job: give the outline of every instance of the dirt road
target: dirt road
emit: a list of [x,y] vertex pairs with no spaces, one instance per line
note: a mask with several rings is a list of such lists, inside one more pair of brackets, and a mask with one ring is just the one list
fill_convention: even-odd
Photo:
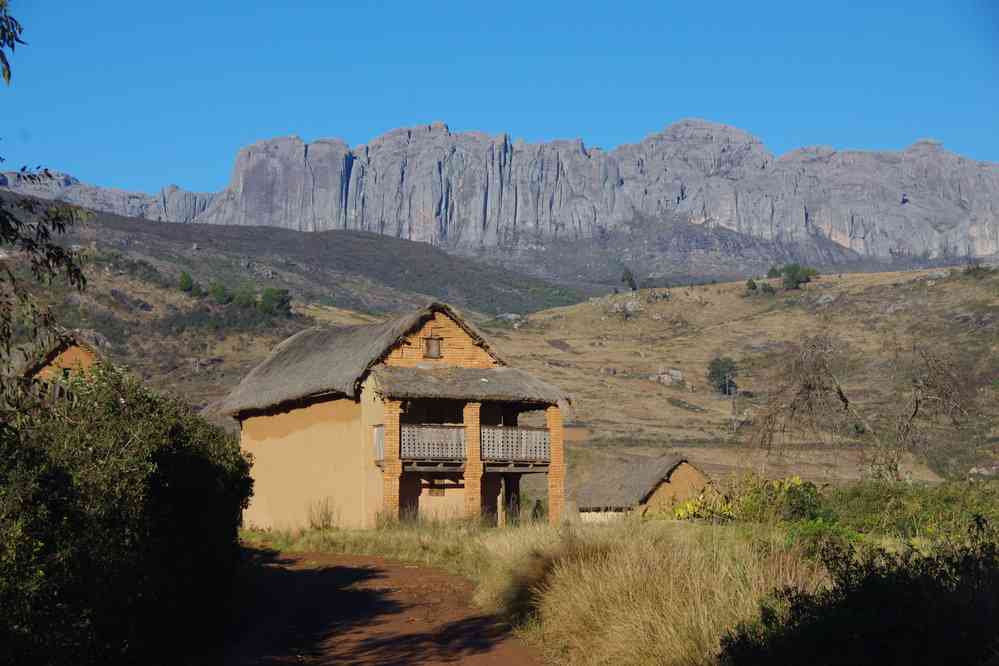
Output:
[[231,666],[286,664],[398,664],[539,665],[538,657],[517,641],[503,624],[475,609],[470,603],[472,588],[469,582],[440,570],[388,562],[378,558],[321,554],[287,554],[251,549],[252,565],[241,588],[234,622],[226,642],[224,663]]

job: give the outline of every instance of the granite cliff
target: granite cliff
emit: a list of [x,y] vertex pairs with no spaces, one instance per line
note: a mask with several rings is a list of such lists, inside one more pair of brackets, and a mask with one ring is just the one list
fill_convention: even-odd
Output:
[[334,138],[307,143],[294,136],[258,142],[239,151],[229,185],[218,194],[190,193],[171,186],[152,196],[94,187],[64,176],[42,186],[23,183],[13,175],[0,176],[0,187],[120,214],[166,221],[275,226],[306,231],[354,228],[429,243],[451,251],[532,250],[554,241],[577,242],[615,232],[639,219],[680,221],[707,229],[727,229],[749,239],[783,247],[838,247],[841,257],[988,255],[999,253],[999,164],[970,160],[947,151],[935,142],[921,141],[900,152],[842,151],[819,147],[803,148],[775,158],[757,138],[736,128],[698,120],[684,120],[639,142],[609,151],[587,147],[579,140],[531,144],[476,132],[452,132],[442,123],[392,131],[356,148]]

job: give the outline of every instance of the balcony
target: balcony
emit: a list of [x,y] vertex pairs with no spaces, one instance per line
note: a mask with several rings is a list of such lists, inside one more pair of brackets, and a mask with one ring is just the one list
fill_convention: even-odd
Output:
[[[545,471],[550,460],[550,432],[544,428],[501,426],[480,426],[481,458],[487,471]],[[402,425],[400,436],[400,457],[406,470],[421,471],[459,471],[463,469],[467,454],[465,425],[422,425]],[[385,445],[384,426],[374,426],[375,461],[379,464],[384,460]]]

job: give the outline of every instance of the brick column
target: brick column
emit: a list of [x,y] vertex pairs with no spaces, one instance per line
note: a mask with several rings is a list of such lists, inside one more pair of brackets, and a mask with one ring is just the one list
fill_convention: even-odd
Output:
[[550,459],[548,475],[548,507],[549,523],[556,526],[559,522],[565,505],[565,468],[563,423],[561,411],[558,406],[549,406],[546,411],[546,419],[550,437]]
[[400,500],[402,465],[400,457],[401,443],[401,432],[400,419],[402,408],[402,401],[386,400],[384,404],[384,444],[383,477],[383,517],[389,520],[398,520],[400,516]]
[[472,402],[465,405],[463,411],[463,420],[465,431],[466,455],[464,477],[466,514],[469,518],[477,520],[481,518],[482,512],[482,480],[484,468],[481,457],[481,427],[480,423],[481,403]]

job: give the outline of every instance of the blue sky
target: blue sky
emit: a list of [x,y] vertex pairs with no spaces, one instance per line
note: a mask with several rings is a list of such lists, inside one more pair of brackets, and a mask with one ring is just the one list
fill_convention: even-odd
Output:
[[339,136],[356,146],[392,128],[442,120],[454,130],[506,132],[529,141],[582,137],[588,145],[606,148],[635,141],[683,117],[697,117],[732,124],[759,136],[777,155],[803,145],[900,150],[923,136],[941,140],[948,149],[982,160],[999,161],[999,4],[993,0],[934,2],[583,2],[257,2],[253,0],[185,2],[105,1],[94,3],[11,0],[10,11],[24,23],[27,45],[13,54],[13,85],[0,89],[0,151],[8,168],[38,164],[69,172],[88,182],[150,192],[170,182],[193,190],[218,190],[227,183],[236,151],[251,141],[295,133],[307,140]]

